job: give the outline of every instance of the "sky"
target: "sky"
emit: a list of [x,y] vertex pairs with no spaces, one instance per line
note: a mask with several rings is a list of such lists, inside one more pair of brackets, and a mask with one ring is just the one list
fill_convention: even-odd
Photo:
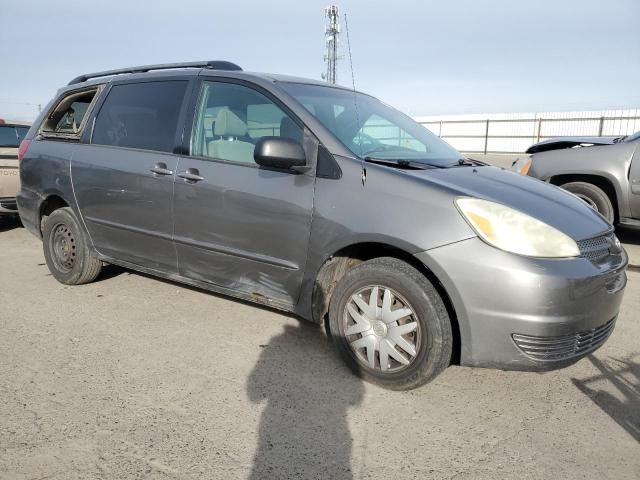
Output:
[[[413,116],[474,113],[600,110],[640,107],[640,0],[397,0],[387,3],[370,0],[335,0],[341,11],[342,31],[338,83],[351,86],[346,32],[344,26],[345,14],[348,21],[356,89],[370,93]],[[331,1],[301,0],[270,1],[122,0],[0,0],[0,118],[33,119],[40,104],[45,105],[60,87],[79,74],[127,66],[184,61],[219,59],[234,61],[248,71],[279,73],[318,79],[325,68],[324,9]]]

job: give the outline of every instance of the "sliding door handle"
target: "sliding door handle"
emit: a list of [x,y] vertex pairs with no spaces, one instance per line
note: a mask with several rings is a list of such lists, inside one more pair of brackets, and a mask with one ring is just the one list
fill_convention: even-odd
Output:
[[173,175],[173,171],[168,169],[166,164],[162,162],[159,162],[152,168],[150,170],[154,175],[163,176],[169,175]]
[[187,171],[177,173],[177,176],[184,179],[184,180],[188,182],[192,182],[192,183],[204,180],[204,177],[200,176],[198,170],[194,168],[190,168],[186,170]]

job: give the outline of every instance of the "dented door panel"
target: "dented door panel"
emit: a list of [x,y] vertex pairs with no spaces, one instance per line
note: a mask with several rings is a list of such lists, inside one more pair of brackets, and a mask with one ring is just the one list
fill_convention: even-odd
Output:
[[177,170],[196,169],[203,180],[195,183],[179,178],[175,180],[174,215],[175,220],[174,239],[177,251],[180,275],[251,295],[258,301],[283,305],[296,304],[306,261],[313,203],[314,180],[312,176],[269,170],[226,162],[182,157]]

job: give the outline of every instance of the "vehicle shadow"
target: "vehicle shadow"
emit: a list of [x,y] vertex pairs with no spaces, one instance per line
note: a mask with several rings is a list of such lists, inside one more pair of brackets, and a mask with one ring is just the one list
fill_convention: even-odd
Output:
[[16,215],[0,215],[0,232],[3,232],[22,227],[19,217]]
[[632,229],[631,228],[617,227],[616,229],[616,233],[620,241],[627,244],[640,245],[640,230]]
[[[361,403],[364,393],[364,383],[347,368],[331,343],[330,337],[322,326],[290,316],[291,323],[285,325],[283,332],[271,338],[268,344],[260,346],[262,350],[258,360],[247,380],[246,391],[251,402],[264,405],[258,430],[258,441],[250,479],[285,478],[320,478],[348,480],[353,478],[351,462],[353,442],[348,423],[347,410]],[[114,265],[106,265],[98,279],[105,280],[124,274],[132,274],[245,304],[275,312],[272,307],[226,296],[200,288],[153,276]]]
[[[104,264],[96,281],[102,281],[117,277],[123,274],[139,273],[131,270],[127,270],[126,268],[111,264]],[[156,277],[150,277],[148,278],[159,279]]]
[[[260,421],[257,449],[250,478],[255,480],[270,478],[310,478],[353,479],[351,464],[352,440],[347,419],[347,409],[361,403],[364,389],[361,380],[349,372],[340,360],[326,338],[322,342],[323,331],[320,326],[301,321],[298,325],[286,325],[283,333],[272,338],[264,348],[247,382],[247,392],[251,402],[266,403]],[[331,379],[329,384],[323,379]]]
[[592,355],[588,357],[592,364],[598,369],[600,373],[584,379],[572,379],[572,383],[640,443],[640,364],[634,358],[640,358],[640,353],[624,359],[611,357],[605,362]]

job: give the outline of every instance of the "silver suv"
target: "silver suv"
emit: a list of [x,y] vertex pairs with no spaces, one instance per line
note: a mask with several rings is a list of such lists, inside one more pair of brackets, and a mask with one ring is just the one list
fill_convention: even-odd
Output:
[[138,67],[79,76],[62,89],[34,124],[24,141],[18,204],[24,226],[43,240],[46,263],[56,280],[74,285],[95,281],[106,262],[270,306],[325,325],[349,366],[361,377],[389,388],[407,389],[431,380],[453,361],[465,365],[541,371],[569,365],[601,346],[613,330],[626,283],[627,257],[608,222],[577,197],[551,185],[466,158],[410,118],[366,94],[309,80],[278,75],[248,73],[226,61]]
[[561,187],[579,197],[606,218],[610,223],[640,229],[640,131],[625,137],[563,137],[543,141],[530,147],[526,152],[531,155],[514,162],[514,169],[524,175],[528,175]]

